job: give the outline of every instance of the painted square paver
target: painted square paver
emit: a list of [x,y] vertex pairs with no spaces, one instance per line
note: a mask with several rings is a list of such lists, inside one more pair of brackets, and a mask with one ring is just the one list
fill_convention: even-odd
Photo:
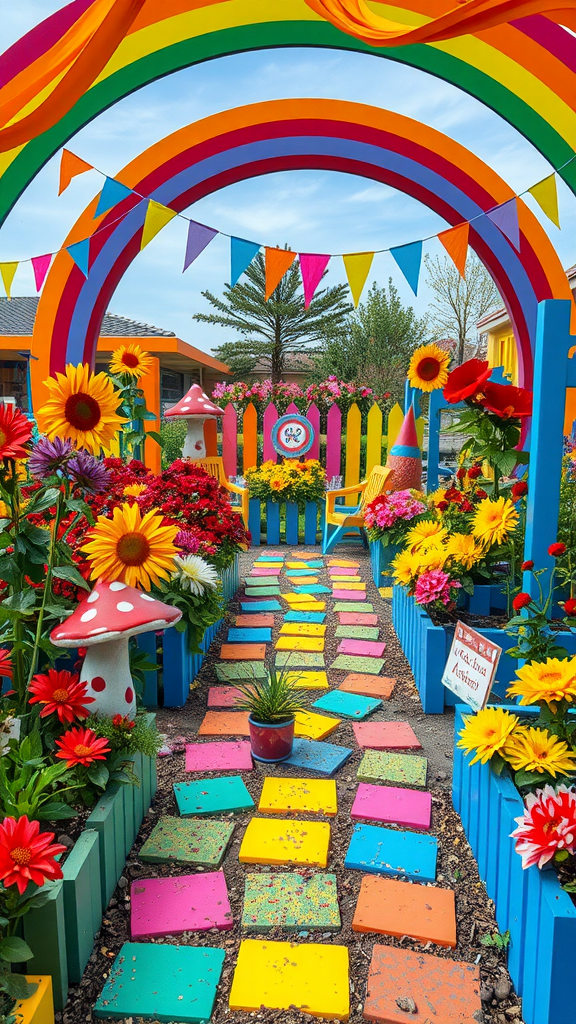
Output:
[[345,612],[358,614],[363,613],[374,613],[374,608],[372,602],[363,602],[360,606],[351,601],[342,600],[335,603],[333,609],[335,613]]
[[393,830],[371,825],[357,824],[354,829],[346,855],[344,864],[345,868],[354,869],[376,874],[405,877],[413,881],[435,882],[438,846],[436,838],[418,833]]
[[[317,576],[311,575],[309,572],[305,575],[299,575],[297,579],[293,583],[297,583],[299,587],[306,585],[317,585],[319,581]],[[287,574],[287,576],[294,575],[293,573],[291,574]]]
[[380,631],[377,626],[372,627],[360,625],[338,625],[335,630],[335,637],[341,639],[367,640],[378,641]]
[[329,689],[327,673],[324,671],[293,670],[287,672],[287,678],[291,686],[297,689]]
[[324,653],[289,651],[280,651],[276,654],[275,663],[278,667],[301,668],[324,668],[325,664]]
[[242,698],[241,691],[232,686],[215,686],[208,689],[207,708],[233,708],[238,700]]
[[281,626],[280,635],[319,637],[325,637],[327,626],[318,623],[310,622],[300,622],[296,623],[288,621]]
[[248,716],[248,712],[238,711],[207,711],[198,729],[198,736],[249,736]]
[[93,1010],[95,1017],[122,1020],[129,1018],[146,1018],[165,1024],[176,1020],[182,1024],[199,1024],[210,1019],[225,957],[224,949],[165,944],[128,942],[123,944]]
[[337,814],[337,802],[336,783],[332,780],[317,780],[274,777],[265,777],[258,806],[259,811],[265,813],[287,813],[295,811],[333,816]]
[[304,599],[298,603],[292,603],[291,607],[296,610],[303,612],[317,612],[324,611],[326,607],[326,601],[320,601],[312,596],[309,600]]
[[363,657],[382,658],[386,647],[385,641],[373,641],[357,639],[343,639],[338,646],[337,653],[347,655],[358,656]]
[[241,602],[240,606],[243,614],[257,614],[263,612],[268,612],[281,611],[282,607],[277,600],[261,601]]
[[334,732],[341,723],[340,719],[317,714],[310,712],[303,711],[297,713],[295,717],[295,728],[294,735],[298,738],[305,738],[317,740],[322,740]]
[[261,1007],[280,1010],[301,1009],[311,1016],[332,1020],[348,1020],[350,1006],[348,949],[344,946],[307,943],[296,945],[285,942],[265,942],[247,939],[241,943],[228,1003],[232,1010],[258,1011]]
[[353,753],[352,749],[335,744],[300,738],[295,738],[291,755],[282,763],[297,768],[301,768],[327,775],[332,775],[346,762]]
[[[348,590],[362,592],[366,591],[366,583],[358,580],[354,580],[349,583],[345,583],[344,588]],[[339,587],[341,585],[334,581],[333,586]]]
[[185,766],[187,772],[242,771],[253,770],[250,741],[217,741],[216,742],[198,743],[187,744],[185,750],[186,761]]
[[228,844],[234,831],[234,824],[229,821],[205,819],[185,819],[173,816],[162,816],[154,827],[149,837],[140,849],[139,858],[145,863],[194,865],[202,867],[219,867],[224,858]]
[[430,829],[432,802],[430,793],[395,787],[360,783],[357,790],[351,812],[352,820],[362,820],[379,823],[394,824],[411,828]]
[[291,606],[295,606],[297,610],[299,607],[308,605],[317,607],[319,611],[324,610],[325,606],[325,602],[321,601],[313,595],[310,595],[293,592],[282,593],[282,598]]
[[351,573],[351,567],[346,567],[331,565],[330,564],[328,570],[330,577],[334,577],[343,576],[347,579]]
[[421,745],[409,722],[369,722],[355,724],[353,726],[356,739],[360,747],[385,750],[421,749]]
[[220,659],[233,661],[252,660],[264,660],[266,655],[266,645],[262,643],[252,643],[236,644],[222,643],[220,650]]
[[302,585],[294,586],[295,593],[303,595],[312,595],[324,593],[330,593],[330,588],[320,584],[313,584],[309,585]]
[[324,652],[325,641],[323,637],[301,636],[280,636],[276,642],[275,649],[281,651],[299,651],[320,652]]
[[279,596],[281,592],[279,586],[273,585],[268,587],[262,586],[245,586],[245,595],[249,597]]
[[327,563],[328,567],[352,568],[359,569],[360,567],[360,563],[356,561],[336,558],[330,558]]
[[228,930],[234,926],[225,877],[223,871],[163,878],[139,879],[133,882],[131,888],[131,939],[142,939],[181,934],[188,931],[203,931],[213,928]]
[[255,613],[253,614],[243,614],[235,616],[235,626],[239,628],[273,628],[275,623],[274,615],[271,613]]
[[238,628],[232,627],[229,629],[227,639],[229,643],[246,643],[244,642],[264,643],[271,642],[272,636],[272,630],[269,628],[257,628],[245,627]]
[[247,827],[240,847],[239,856],[240,863],[269,864],[307,864],[325,868],[327,864],[330,839],[330,824],[323,822],[319,822],[279,819],[252,818]]
[[427,759],[417,755],[410,755],[367,749],[364,753],[358,769],[357,776],[359,781],[370,782],[397,782],[424,787],[426,785]]
[[385,700],[389,699],[393,691],[396,684],[396,680],[388,677],[376,677],[370,674],[351,672],[338,687],[338,689],[346,692],[375,697]]
[[266,589],[280,586],[280,580],[278,576],[269,576],[261,578],[259,577],[254,578],[250,577],[245,577],[244,582],[246,587],[254,586]]
[[349,602],[359,601],[364,602],[365,598],[365,591],[357,591],[352,589],[339,587],[332,590],[332,595],[335,600]]
[[377,699],[351,694],[335,689],[315,700],[312,707],[346,717],[361,720],[381,707],[382,702]]
[[197,780],[174,784],[173,788],[179,812],[182,817],[204,815],[211,815],[252,810],[255,804],[242,779],[238,776],[233,776],[222,778]]
[[288,610],[284,617],[284,623],[323,623],[326,618],[326,612],[312,611]]
[[385,660],[380,658],[356,656],[343,654],[339,654],[332,663],[331,668],[349,672],[366,673],[376,675],[380,673],[385,664]]
[[[333,586],[341,587],[351,583],[362,583],[362,578],[358,575],[343,575],[335,576],[333,575],[335,570],[330,570],[329,575]],[[349,573],[352,570],[345,570]]]
[[246,874],[242,927],[247,932],[265,932],[277,928],[288,931],[301,929],[327,931],[340,929],[341,922],[337,894],[336,875],[318,872],[307,878],[297,873],[277,872],[277,873]]
[[357,932],[375,932],[400,938],[405,935],[423,943],[430,942],[448,948],[456,948],[456,921],[454,891],[376,876],[367,875],[363,878],[351,929]]
[[324,564],[322,560],[316,559],[307,560],[302,559],[295,561],[287,562],[285,566],[289,569],[296,569],[303,568],[310,569],[323,568]]
[[311,571],[308,567],[302,567],[300,568],[291,568],[287,569],[286,574],[287,578],[293,578],[308,577],[311,575],[313,575]]
[[227,682],[241,679],[246,680],[266,677],[266,668],[264,662],[260,662],[246,661],[246,662],[215,664],[214,669],[216,677],[219,681]]
[[[384,1024],[426,1024],[477,1024],[481,1014],[479,967],[475,965],[390,946],[374,945],[368,980],[367,993],[364,1009],[364,1019]],[[417,1013],[409,1015],[399,1008],[397,1001],[409,992],[416,1005]]]
[[274,566],[262,566],[254,565],[251,571],[251,575],[254,577],[277,577],[277,568]]
[[367,613],[344,611],[340,611],[338,614],[339,621],[341,625],[375,626],[379,625],[378,615],[373,613],[365,612]]

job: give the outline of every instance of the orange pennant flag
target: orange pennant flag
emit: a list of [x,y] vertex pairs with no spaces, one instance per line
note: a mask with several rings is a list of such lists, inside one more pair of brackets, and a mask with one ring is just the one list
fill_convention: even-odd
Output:
[[267,301],[281,280],[296,258],[297,253],[292,251],[278,248],[273,248],[265,247],[265,300]]
[[469,230],[469,224],[467,222],[439,233],[437,237],[453,261],[462,278],[465,279],[465,270],[468,250]]
[[91,165],[67,149],[63,149],[62,154],[60,168],[60,178],[58,195],[61,195],[68,186],[73,178],[77,175],[93,169],[93,165]]

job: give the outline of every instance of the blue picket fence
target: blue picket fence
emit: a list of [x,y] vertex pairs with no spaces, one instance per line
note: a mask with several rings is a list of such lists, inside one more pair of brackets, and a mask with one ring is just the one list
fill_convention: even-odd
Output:
[[[302,542],[306,545],[315,545],[322,535],[324,523],[325,503],[307,502],[304,509],[304,521],[302,533],[301,528],[298,504],[287,502],[283,503],[269,501],[262,503],[258,498],[250,498],[249,503],[249,520],[248,527],[251,533],[251,546],[258,546],[262,543],[274,546],[282,542],[295,546]],[[264,505],[264,531],[262,531],[262,505]]]

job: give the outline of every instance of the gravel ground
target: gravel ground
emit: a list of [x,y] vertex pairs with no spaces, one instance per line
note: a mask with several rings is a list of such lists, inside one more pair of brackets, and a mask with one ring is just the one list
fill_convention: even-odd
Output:
[[[424,716],[409,667],[391,625],[391,601],[382,599],[372,582],[369,557],[359,545],[339,549],[340,554],[361,560],[360,574],[367,585],[367,597],[381,617],[382,637],[387,644],[384,674],[398,679],[394,694],[370,720],[406,720],[413,726],[428,760],[428,787],[434,800],[431,833],[439,838],[438,885],[455,889],[458,943],[455,951],[418,943],[406,937],[399,939],[352,932],[351,923],[363,873],[343,869],[344,858],[353,826],[349,814],[356,787],[356,771],[360,758],[351,724],[343,723],[328,741],[354,748],[354,754],[336,774],[339,814],[332,822],[331,853],[327,869],[337,875],[343,929],[336,934],[310,932],[308,938],[297,941],[332,942],[349,946],[352,990],[350,1021],[355,1024],[363,1020],[362,1012],[371,953],[375,942],[433,953],[438,956],[481,964],[484,1024],[521,1024],[521,1007],[511,988],[504,952],[480,943],[481,936],[497,932],[492,901],[488,898],[458,816],[451,807],[450,786],[452,766],[453,716],[449,710],[444,716]],[[161,814],[177,814],[172,783],[186,780],[183,751],[158,761],[159,787],[153,806],[143,823],[120,882],[109,905],[89,963],[81,983],[72,987],[64,1014],[57,1014],[58,1024],[73,1024],[94,1020],[91,1010],[122,942],[129,940],[130,882],[137,878],[189,873],[189,869],[139,863],[138,852]],[[217,683],[213,667],[234,614],[241,609],[233,602],[183,709],[160,709],[157,717],[159,729],[171,738],[182,737],[193,740],[205,711],[208,687]],[[229,993],[241,932],[237,922],[231,931],[220,933],[188,933],[183,937],[158,941],[225,947],[227,953],[212,1022],[245,1023],[247,1014],[228,1010]],[[235,830],[223,864],[235,922],[241,917],[245,869],[238,861],[239,846],[251,812],[235,816]],[[242,776],[257,804],[264,775],[298,776],[307,773],[284,766],[256,766]],[[251,1015],[262,1021],[298,1024],[308,1016],[296,1011],[263,1010]],[[338,643],[329,627],[326,645],[326,664],[331,665]],[[256,554],[254,549],[241,556],[240,577],[247,576]],[[331,685],[340,683],[346,672],[330,672]],[[299,556],[318,554],[318,549],[300,549]],[[287,938],[286,934],[269,933],[267,938]],[[268,870],[250,864],[249,871]],[[320,575],[320,582],[328,582],[325,570]],[[290,589],[284,576],[280,587]],[[279,632],[280,615],[273,637]]]

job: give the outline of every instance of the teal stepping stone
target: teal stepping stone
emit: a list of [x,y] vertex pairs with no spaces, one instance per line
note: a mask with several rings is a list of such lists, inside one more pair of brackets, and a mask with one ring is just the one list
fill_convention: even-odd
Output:
[[266,587],[258,586],[250,587],[246,586],[245,591],[245,595],[248,597],[259,597],[280,595],[281,592],[279,586],[274,586]]
[[234,830],[234,826],[231,822],[205,819],[201,821],[168,816],[162,816],[141,849],[139,857],[145,863],[164,864],[175,863],[188,866],[218,867],[224,858],[226,849]]
[[318,569],[324,567],[324,562],[321,560],[303,560],[302,565],[309,569]]
[[249,873],[246,877],[242,928],[248,932],[266,932],[276,928],[289,931],[305,928],[311,930],[332,930],[341,928],[341,922],[337,894],[337,880],[335,874],[317,873],[308,878],[296,873],[279,872],[275,873]]
[[363,656],[345,655],[341,654],[336,657],[330,668],[349,672],[378,675],[382,670],[385,664],[385,660],[380,658],[367,657]]
[[279,586],[280,581],[278,576],[263,577],[257,576],[255,577],[247,577],[243,580],[246,586],[257,586],[266,589]]
[[427,767],[427,759],[420,756],[373,750],[366,750],[357,771],[357,778],[363,782],[375,783],[380,781],[403,783],[409,786],[415,785],[424,787],[426,783]]
[[226,951],[219,948],[151,943],[127,942],[122,946],[93,1010],[95,1017],[118,1020],[142,1018],[167,1024],[176,1021],[186,1024],[199,1024],[211,1018]]
[[279,652],[276,655],[275,664],[279,667],[297,668],[301,667],[316,668],[325,668],[324,654],[320,653],[314,653],[291,651]]
[[326,613],[322,612],[314,612],[291,610],[285,613],[284,620],[285,622],[316,623],[321,624],[325,621]]
[[363,719],[382,706],[382,700],[354,694],[339,690],[334,690],[323,695],[313,702],[313,707],[344,717],[359,720]]
[[214,665],[215,674],[218,681],[225,682],[233,681],[241,679],[265,678],[267,673],[264,662],[246,661],[247,662],[227,663],[219,663]]
[[253,809],[255,804],[242,779],[238,776],[220,778],[195,780],[182,783],[175,783],[173,787],[178,807],[179,813],[184,817],[236,812]]
[[241,602],[241,609],[242,613],[255,613],[271,611],[281,611],[283,606],[276,600],[260,600],[262,601]]
[[272,632],[271,628],[258,628],[244,627],[236,628],[232,627],[229,630],[227,638],[228,642],[236,642],[240,643],[249,642],[271,642],[272,636]]
[[310,584],[306,585],[294,586],[294,592],[300,594],[310,594],[331,593],[331,589],[320,584]]
[[349,758],[354,750],[339,745],[315,740],[301,739],[295,738],[291,755],[282,764],[304,769],[326,775],[333,775]]
[[255,559],[254,564],[262,564],[272,562],[272,563],[281,562],[285,560],[285,554],[280,554],[276,556],[262,555]]
[[294,577],[306,577],[312,575],[314,575],[311,569],[305,568],[304,569],[292,570],[287,570],[285,575],[289,578]]
[[434,882],[436,878],[438,843],[435,837],[404,831],[398,831],[370,825],[355,825],[343,867],[381,875],[405,877],[418,882]]
[[333,607],[335,612],[371,613],[373,613],[374,609],[372,603],[368,602],[342,601],[336,601]]
[[338,625],[335,631],[335,637],[339,638],[373,640],[377,641],[379,637],[379,627]]

